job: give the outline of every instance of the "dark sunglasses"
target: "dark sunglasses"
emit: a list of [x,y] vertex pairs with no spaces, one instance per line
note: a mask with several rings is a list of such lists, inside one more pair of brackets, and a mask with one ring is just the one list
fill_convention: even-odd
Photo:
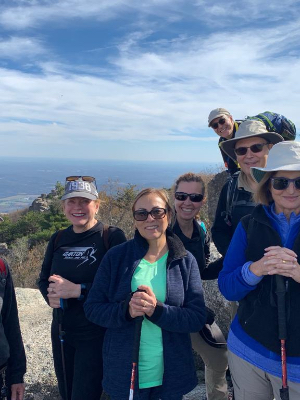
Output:
[[152,218],[155,219],[161,219],[165,217],[167,210],[163,208],[159,208],[158,207],[154,208],[150,211],[144,210],[146,209],[137,210],[133,212],[133,216],[136,221],[143,221],[147,220],[147,219],[150,214]]
[[291,181],[292,182],[293,182],[296,189],[299,190],[300,190],[300,177],[294,179],[290,179],[282,177],[274,177],[276,178],[271,178],[272,186],[275,190],[282,190],[287,189]]
[[219,119],[219,121],[212,124],[211,123],[211,127],[214,129],[217,129],[219,124],[221,125],[225,125],[224,124],[226,121],[226,119],[222,117],[222,118]]
[[66,179],[66,181],[75,181],[81,179],[82,181],[91,182],[95,182],[95,178],[91,176],[68,176]]
[[184,192],[175,192],[175,199],[180,201],[184,201],[189,197],[192,202],[196,202],[197,203],[202,201],[204,197],[202,194],[197,193],[193,193],[189,194]]
[[254,153],[258,153],[262,151],[264,146],[268,145],[270,143],[264,143],[262,144],[255,144],[251,146],[247,147],[243,147],[235,148],[234,151],[237,156],[241,156],[246,155],[247,151],[247,149],[249,149]]

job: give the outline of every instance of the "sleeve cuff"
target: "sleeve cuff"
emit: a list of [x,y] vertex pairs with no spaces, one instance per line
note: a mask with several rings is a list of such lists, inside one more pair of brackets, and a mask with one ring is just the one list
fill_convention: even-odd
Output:
[[164,306],[162,302],[157,301],[157,303],[154,311],[151,317],[149,317],[146,315],[145,315],[147,319],[154,323],[156,323],[160,318],[163,312],[163,308]]
[[254,261],[249,261],[245,263],[242,268],[241,273],[244,280],[248,285],[253,286],[257,285],[263,278],[263,276],[257,277],[250,269],[250,267],[253,262]]

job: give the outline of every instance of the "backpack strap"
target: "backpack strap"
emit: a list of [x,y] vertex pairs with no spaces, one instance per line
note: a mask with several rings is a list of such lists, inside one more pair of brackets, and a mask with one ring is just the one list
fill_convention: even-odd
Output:
[[66,229],[60,229],[62,230],[58,230],[57,233],[57,234],[54,241],[54,250],[55,250],[58,244],[59,240],[60,239],[62,235],[65,230]]
[[236,191],[238,177],[239,173],[236,173],[231,176],[227,187],[226,200],[226,210],[221,213],[221,216],[225,216],[224,221],[225,221],[227,225],[231,226],[232,225],[231,220],[232,213],[234,200],[234,196]]
[[106,253],[108,251],[109,247],[109,225],[105,224],[103,224],[103,236],[102,236],[105,249]]

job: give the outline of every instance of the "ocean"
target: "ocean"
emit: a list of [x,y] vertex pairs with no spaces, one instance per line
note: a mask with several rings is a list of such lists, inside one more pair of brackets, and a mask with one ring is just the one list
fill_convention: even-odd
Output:
[[[110,181],[118,182],[118,186],[125,186],[129,184],[135,184],[138,189],[146,187],[171,187],[177,176],[188,171],[194,172],[213,173],[219,172],[223,164],[209,163],[155,162],[121,161],[109,160],[80,160],[47,158],[15,158],[1,157],[0,164],[0,212],[9,212],[20,208],[20,201],[24,203],[23,208],[32,203],[32,197],[45,193],[49,193],[55,186],[56,182],[58,181],[64,184],[65,177],[71,175],[90,175],[95,177],[97,182],[98,190],[105,189],[105,185]],[[16,206],[11,203],[18,199]],[[4,209],[1,204],[5,204]]]

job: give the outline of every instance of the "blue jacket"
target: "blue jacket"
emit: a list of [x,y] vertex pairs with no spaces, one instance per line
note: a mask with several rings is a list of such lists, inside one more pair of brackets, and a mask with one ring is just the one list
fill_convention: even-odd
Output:
[[[132,363],[132,355],[135,321],[128,316],[128,306],[131,296],[131,282],[134,271],[148,250],[148,242],[136,231],[135,238],[112,249],[105,256],[97,273],[91,290],[84,306],[87,318],[95,323],[108,328],[105,337],[103,349],[104,369],[103,388],[108,394],[121,400],[128,398]],[[163,396],[184,395],[193,389],[198,384],[196,376],[189,333],[201,330],[205,322],[206,315],[200,276],[196,260],[190,253],[186,252],[183,245],[177,237],[167,230],[167,241],[169,252],[167,263],[167,287],[165,304],[159,302],[150,320],[162,329],[164,359]],[[136,386],[135,399],[139,398]]]
[[[224,261],[224,266],[219,276],[219,287],[222,294],[229,300],[236,300],[240,302],[237,316],[232,323],[228,339],[228,347],[232,352],[261,369],[276,376],[281,376],[280,343],[278,336],[278,318],[275,276],[267,276],[258,277],[250,271],[250,264],[263,256],[265,248],[274,245],[282,246],[293,249],[299,256],[300,230],[300,216],[292,214],[288,222],[283,214],[276,214],[273,206],[266,207],[259,204],[250,216],[244,217],[235,232]],[[300,382],[300,348],[299,344],[300,338],[300,327],[298,314],[300,298],[299,292],[300,284],[290,278],[284,278],[286,285],[287,337],[286,347],[287,353],[288,376],[291,381]]]

